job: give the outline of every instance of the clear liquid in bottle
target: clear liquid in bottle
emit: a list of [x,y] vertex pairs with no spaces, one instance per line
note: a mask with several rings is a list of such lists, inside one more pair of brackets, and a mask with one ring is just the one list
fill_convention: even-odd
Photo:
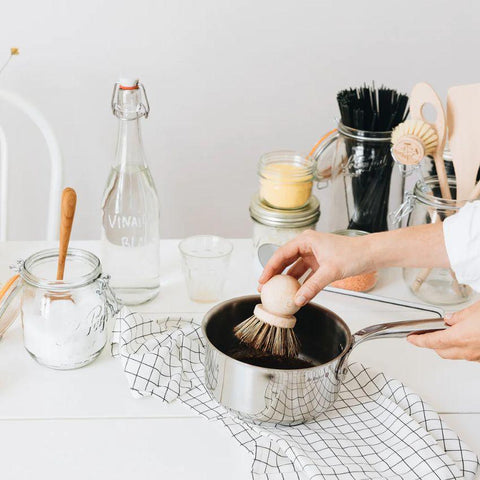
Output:
[[[135,89],[130,86],[126,90],[122,90],[122,83],[116,85],[117,102],[114,106],[114,113],[119,119],[119,127],[115,159],[104,194],[102,205],[102,256],[104,271],[111,276],[111,285],[121,303],[128,305],[136,305],[147,302],[157,296],[160,288],[159,255],[159,206],[157,194],[153,180],[145,160],[140,131],[139,119],[149,113],[141,103],[137,81]],[[142,107],[146,113],[142,113]]]

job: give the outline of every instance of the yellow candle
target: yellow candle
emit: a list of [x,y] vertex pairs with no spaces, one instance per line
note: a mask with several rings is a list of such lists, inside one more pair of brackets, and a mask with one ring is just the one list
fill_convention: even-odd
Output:
[[313,183],[313,176],[309,168],[298,164],[281,162],[277,163],[270,163],[264,167],[261,173],[260,188],[260,195],[263,201],[275,208],[286,209],[302,208],[308,201],[310,197]]

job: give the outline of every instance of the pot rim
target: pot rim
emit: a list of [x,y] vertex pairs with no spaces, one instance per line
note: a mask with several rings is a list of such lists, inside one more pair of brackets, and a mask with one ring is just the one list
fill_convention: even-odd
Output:
[[212,315],[226,305],[235,301],[244,300],[242,301],[257,299],[260,304],[260,295],[246,295],[244,296],[235,297],[217,304],[207,311],[203,317],[201,326],[203,335],[206,342],[209,346],[221,355],[234,362],[267,372],[302,372],[311,371],[317,368],[323,368],[335,362],[341,362],[351,350],[353,345],[353,336],[347,324],[341,317],[331,310],[313,302],[308,303],[313,306],[329,313],[334,317],[337,322],[341,324],[347,334],[347,340],[344,349],[335,357],[327,362],[309,367],[294,369],[284,369],[264,367],[250,364],[236,359],[226,354],[217,348],[210,340],[206,332],[206,327]]

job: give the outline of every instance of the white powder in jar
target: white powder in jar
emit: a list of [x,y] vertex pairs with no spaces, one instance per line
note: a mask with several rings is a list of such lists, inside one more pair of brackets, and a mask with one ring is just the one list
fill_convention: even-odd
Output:
[[41,363],[53,368],[65,369],[78,367],[89,362],[105,345],[107,337],[104,321],[104,310],[103,301],[93,288],[88,291],[70,298],[55,298],[52,294],[46,295],[38,291],[24,292],[22,311],[22,317],[25,348]]

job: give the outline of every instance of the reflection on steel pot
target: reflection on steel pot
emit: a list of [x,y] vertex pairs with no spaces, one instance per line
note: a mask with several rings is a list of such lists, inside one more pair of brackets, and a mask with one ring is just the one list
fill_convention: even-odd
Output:
[[207,313],[202,324],[203,333],[206,340],[205,377],[206,386],[212,397],[236,415],[248,421],[265,422],[293,425],[314,420],[332,405],[336,398],[346,371],[345,362],[352,349],[362,341],[379,338],[405,337],[411,333],[446,329],[443,319],[414,320],[376,325],[364,329],[352,335],[346,323],[332,311],[311,303],[302,308],[297,314],[295,332],[301,343],[301,352],[298,359],[293,362],[285,359],[285,364],[278,363],[278,358],[259,357],[238,342],[233,332],[233,327],[249,316],[259,301],[259,296],[246,296],[232,299],[216,306]]

